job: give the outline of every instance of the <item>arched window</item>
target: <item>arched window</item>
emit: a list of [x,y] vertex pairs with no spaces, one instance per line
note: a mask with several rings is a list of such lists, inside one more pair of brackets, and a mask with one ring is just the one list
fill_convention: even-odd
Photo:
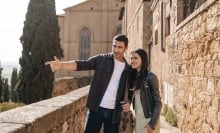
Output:
[[88,28],[83,28],[80,33],[80,45],[79,49],[80,47],[79,53],[80,51],[80,59],[88,59],[90,55],[90,51],[91,39],[91,34]]

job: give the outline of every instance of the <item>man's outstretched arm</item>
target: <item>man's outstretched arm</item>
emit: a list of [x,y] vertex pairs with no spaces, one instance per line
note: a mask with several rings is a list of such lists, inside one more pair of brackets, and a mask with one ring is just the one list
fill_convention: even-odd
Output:
[[54,72],[58,71],[59,70],[72,70],[70,71],[76,70],[77,66],[76,62],[73,60],[74,61],[69,61],[61,62],[55,55],[54,57],[54,61],[49,61],[45,62],[45,65],[50,65],[51,70]]

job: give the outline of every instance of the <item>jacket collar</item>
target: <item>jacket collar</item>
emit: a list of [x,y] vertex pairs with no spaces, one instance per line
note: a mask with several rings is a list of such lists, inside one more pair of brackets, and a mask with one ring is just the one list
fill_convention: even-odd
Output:
[[[125,63],[125,69],[123,70],[128,71],[129,69],[129,65],[124,57],[123,58],[123,59]],[[114,60],[114,56],[113,53],[109,53],[108,56],[109,54],[108,58]]]

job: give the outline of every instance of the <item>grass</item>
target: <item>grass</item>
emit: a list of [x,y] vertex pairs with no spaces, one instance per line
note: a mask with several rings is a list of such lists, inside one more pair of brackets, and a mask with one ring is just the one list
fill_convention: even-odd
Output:
[[16,108],[17,107],[24,106],[24,104],[22,103],[12,103],[6,102],[4,103],[0,103],[0,112],[6,111],[12,109]]

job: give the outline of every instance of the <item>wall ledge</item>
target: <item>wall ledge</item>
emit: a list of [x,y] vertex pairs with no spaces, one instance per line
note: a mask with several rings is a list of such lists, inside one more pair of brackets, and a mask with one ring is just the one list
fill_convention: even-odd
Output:
[[[79,130],[83,130],[84,127],[77,127],[84,124],[87,110],[85,106],[86,100],[89,90],[89,86],[85,86],[87,87],[80,88],[64,95],[59,96],[55,97],[25,106],[16,108],[11,110],[0,113],[0,132],[3,133],[38,133],[57,132],[62,131],[62,126],[66,121],[68,124],[68,131],[72,132],[74,128],[70,128],[73,124],[74,119],[80,120],[78,119],[83,118],[79,121],[76,121],[80,124],[76,127],[78,128],[82,128]],[[82,124],[79,123],[81,122]]]

